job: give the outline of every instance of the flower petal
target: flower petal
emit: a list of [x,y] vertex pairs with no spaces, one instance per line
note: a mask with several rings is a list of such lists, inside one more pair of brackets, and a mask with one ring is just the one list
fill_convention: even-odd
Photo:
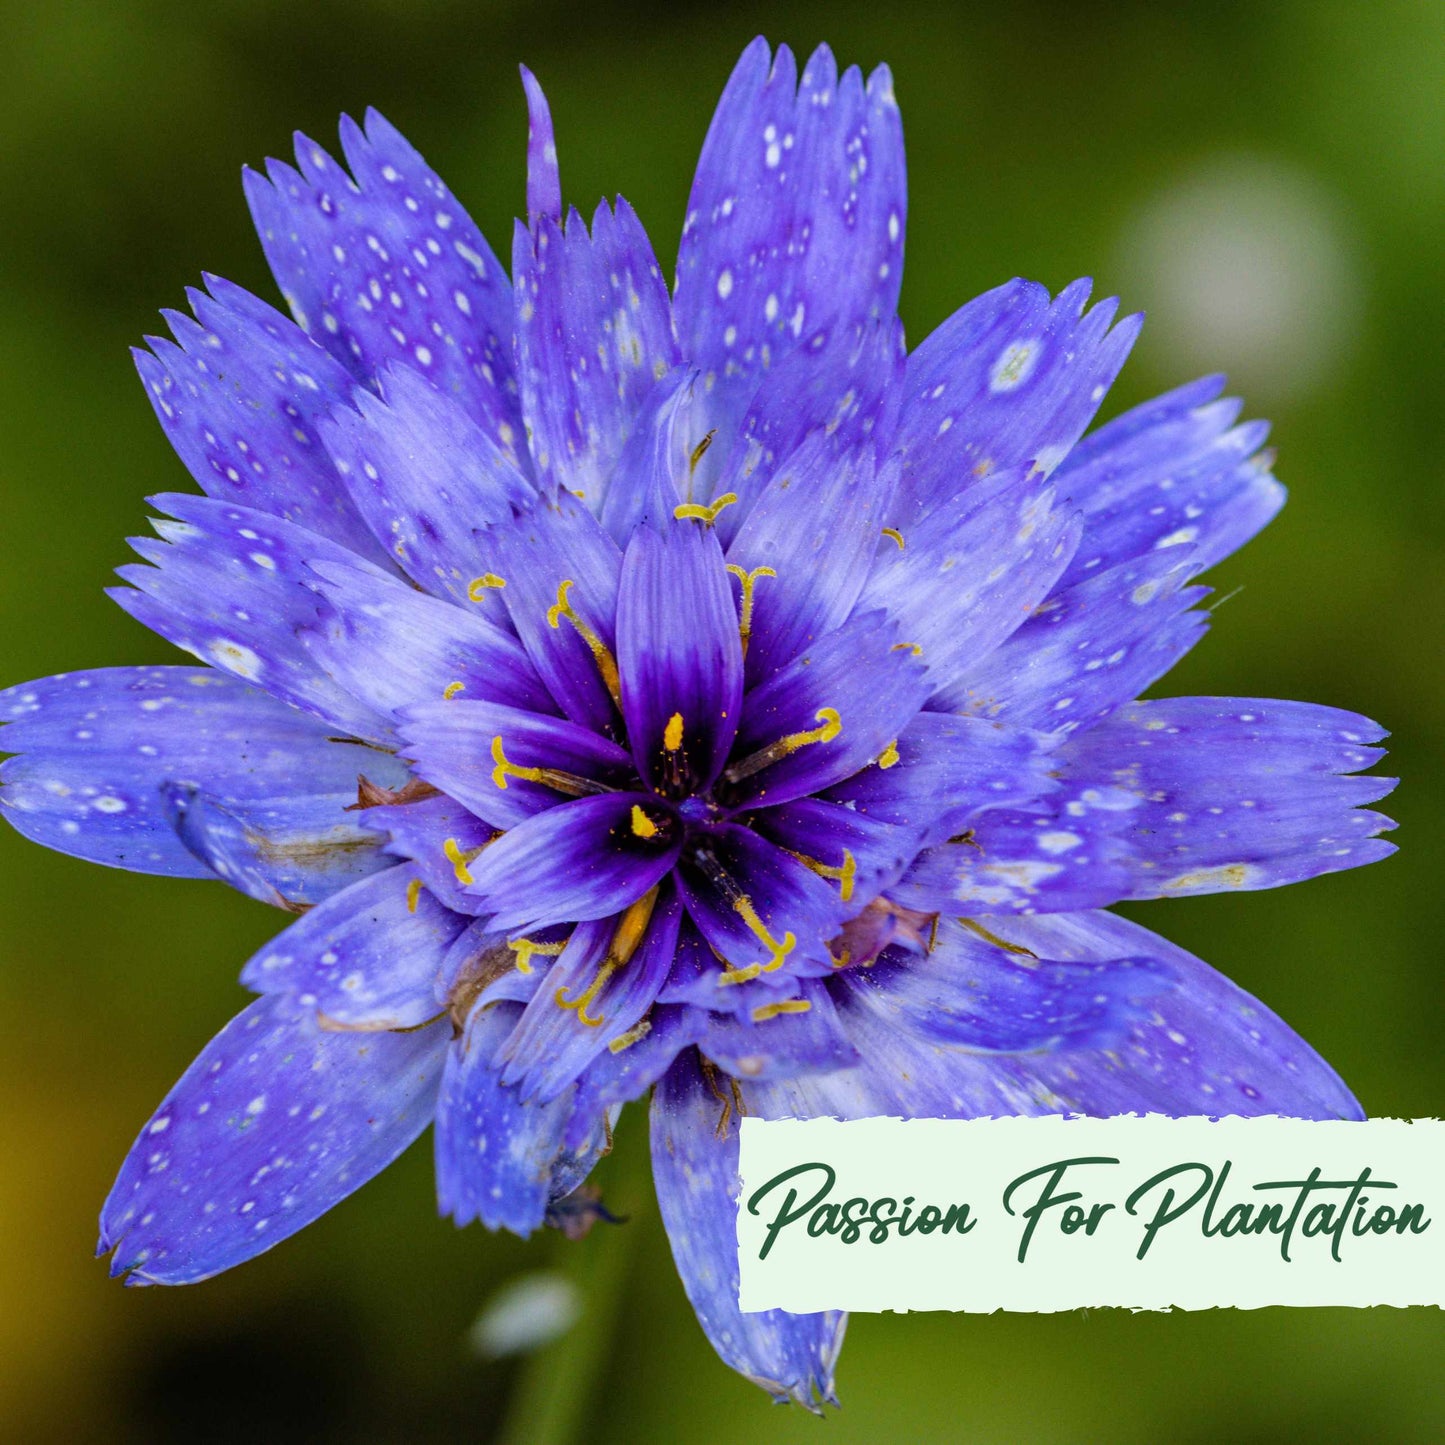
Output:
[[174,826],[181,841],[221,879],[259,901],[296,911],[321,902],[360,879],[395,866],[383,851],[383,837],[358,825],[357,813],[348,811],[356,800],[356,789],[328,795],[289,795],[244,803],[225,802],[192,783],[166,783],[162,791]]
[[369,741],[386,743],[391,731],[385,719],[324,674],[297,634],[317,622],[324,605],[312,587],[317,579],[309,564],[329,561],[370,568],[354,554],[317,534],[261,512],[192,495],[166,494],[150,501],[179,522],[154,524],[165,542],[131,538],[131,545],[152,566],[128,565],[116,570],[132,588],[110,588],[110,595],[133,617],[184,650],[332,724],[335,729]]
[[514,237],[513,270],[516,285],[518,370],[533,459],[538,478],[582,495],[595,512],[602,504],[606,485],[649,390],[679,362],[666,286],[645,231],[627,202],[619,198],[614,212],[604,201],[595,211],[590,234],[574,208],[563,226],[550,217],[539,217],[534,233],[518,223]]
[[110,1271],[133,1284],[193,1283],[256,1256],[324,1213],[395,1159],[430,1122],[450,1028],[444,1023],[408,1034],[340,1034],[321,1031],[308,1010],[285,998],[263,998],[242,1012],[205,1048],[140,1133],[102,1210],[99,1252],[114,1251]]
[[491,604],[493,622],[505,622],[505,610],[493,591],[474,586],[488,571],[474,532],[478,526],[511,518],[512,510],[532,503],[537,491],[458,401],[434,388],[410,367],[390,362],[379,376],[383,398],[357,387],[348,407],[337,407],[320,426],[321,438],[351,498],[374,535],[420,588],[471,607]]
[[1049,757],[1044,736],[980,719],[923,711],[906,724],[893,745],[896,761],[884,758],[828,789],[825,798],[845,805],[861,816],[907,828],[925,842],[939,842],[964,830],[983,810],[1027,804],[1055,786],[1048,774]]
[[632,956],[618,964],[610,975],[600,972],[615,962],[620,920],[615,918],[579,924],[497,1056],[504,1064],[503,1082],[517,1085],[525,1099],[551,1100],[569,1086],[609,1047],[631,1033],[653,1003],[670,970],[675,953],[682,910],[674,892],[665,886],[665,896],[659,896],[643,939]]
[[[510,932],[606,917],[621,912],[668,874],[679,854],[681,828],[653,794],[618,792],[564,802],[521,823],[490,845],[471,868],[470,892],[493,912],[492,927]],[[641,829],[636,820],[640,814],[646,822]]]
[[[746,696],[732,764],[723,772],[734,805],[752,802],[774,804],[814,793],[853,774],[880,756],[922,705],[928,691],[924,669],[894,624],[878,611],[854,616],[845,626],[818,639],[786,667]],[[752,770],[757,759],[773,755],[769,750],[781,750],[766,766]]]
[[901,124],[889,71],[880,65],[865,84],[856,66],[839,78],[831,52],[820,46],[797,81],[794,58],[785,45],[773,56],[761,38],[746,49],[723,93],[702,149],[679,250],[676,319],[683,352],[706,371],[710,410],[727,447],[754,388],[769,367],[795,346],[820,347],[871,320],[891,318],[896,309],[902,270],[906,183]]
[[976,487],[938,506],[906,534],[901,545],[884,544],[869,576],[859,607],[883,609],[899,624],[901,635],[920,648],[936,710],[951,712],[967,702],[961,680],[1021,625],[1053,589],[1079,542],[1079,518],[1056,506],[1054,488],[1016,475]]
[[730,1106],[709,1086],[695,1053],[681,1054],[655,1089],[651,1109],[652,1156],[659,1206],[680,1275],[703,1330],[724,1362],[781,1400],[792,1399],[810,1409],[819,1409],[816,1398],[833,1399],[833,1373],[847,1317],[837,1312],[801,1316],[776,1310],[744,1313],[738,1307],[737,1209],[739,1191],[737,1129],[718,1127]]
[[299,324],[360,381],[369,382],[393,359],[417,367],[441,392],[454,397],[516,464],[523,437],[512,369],[512,296],[505,272],[466,212],[400,133],[374,110],[367,110],[364,131],[347,116],[341,120],[341,138],[351,176],[315,143],[298,134],[296,142],[298,169],[270,160],[266,178],[248,169],[243,175],[247,197],[270,267]]
[[850,447],[833,434],[817,432],[781,466],[761,494],[728,551],[728,564],[749,573],[766,567],[770,573],[748,584],[754,594],[747,665],[749,687],[765,682],[815,640],[843,625],[859,598],[889,512],[893,473],[877,463],[872,446]]
[[[637,786],[632,759],[622,747],[572,722],[483,701],[470,701],[464,695],[448,701],[421,704],[405,710],[401,727],[405,755],[414,762],[416,774],[437,786],[495,827],[506,829],[558,803],[564,794],[545,783],[522,776],[526,770],[553,769],[596,785],[597,792]],[[505,762],[498,762],[498,743]]]
[[712,786],[728,757],[742,711],[743,665],[738,618],[720,546],[711,529],[696,522],[667,520],[660,528],[639,528],[627,550],[618,597],[617,636],[623,712],[633,755],[644,781],[659,790],[701,792]]
[[215,499],[241,504],[301,525],[369,558],[384,556],[358,513],[319,439],[319,422],[349,395],[353,382],[346,370],[283,315],[235,285],[209,276],[210,295],[194,289],[188,293],[197,321],[179,312],[166,313],[177,343],[150,337],[151,353],[136,348],[132,354],[164,432],[202,489]]
[[1065,577],[1065,586],[1152,550],[1191,545],[1194,565],[1203,571],[1243,545],[1274,517],[1285,501],[1285,490],[1271,475],[1272,452],[1260,451],[1269,427],[1260,421],[1234,427],[1240,403],[1215,399],[1224,382],[1216,377],[1182,388],[1115,419],[1073,450],[1054,475],[1058,491],[1085,514],[1085,537]]
[[525,65],[519,66],[528,108],[527,203],[529,223],[534,228],[545,218],[560,220],[562,202],[557,152],[550,109],[541,86],[531,71]]
[[357,814],[366,827],[387,836],[386,852],[415,864],[410,873],[420,878],[427,889],[450,911],[474,916],[484,911],[475,897],[466,891],[461,878],[470,876],[466,861],[477,856],[496,836],[496,830],[452,798],[443,795],[409,803],[388,804],[369,808]]
[[403,782],[405,773],[390,757],[332,740],[326,725],[215,669],[189,667],[140,667],[74,672],[0,690],[0,751],[19,754],[0,764],[0,809],[17,831],[43,845],[108,866],[186,877],[214,876],[176,834],[161,791],[166,782],[192,783],[228,803],[251,803],[286,795],[305,801],[355,788],[357,765],[364,760],[381,783]]
[[315,1012],[323,1026],[339,1030],[378,1031],[416,1028],[439,1014],[436,985],[448,950],[465,928],[467,920],[443,907],[424,890],[418,893],[409,886],[414,871],[403,865],[352,885],[304,915],[254,955],[242,971],[242,982],[261,994],[283,993]]
[[621,736],[619,717],[596,653],[583,634],[584,627],[608,659],[615,658],[615,616],[623,554],[582,502],[564,490],[553,502],[541,501],[514,519],[485,529],[480,540],[500,584],[500,595],[518,635],[559,708],[568,717],[595,732]]
[[1204,613],[1187,611],[1208,589],[1186,586],[1196,569],[1183,548],[1168,550],[1119,566],[1054,596],[987,658],[959,679],[951,694],[961,700],[960,710],[1050,732],[1069,733],[1094,723],[1123,702],[1130,701],[1166,672],[1199,640],[1209,623]]
[[547,1103],[524,1103],[519,1089],[503,1084],[494,1056],[515,1025],[521,1010],[508,1002],[489,1007],[477,1003],[469,1015],[462,1038],[449,1049],[437,1107],[435,1145],[439,1208],[460,1226],[479,1219],[488,1229],[505,1229],[524,1237],[542,1225],[553,1192],[552,1181],[562,1148],[562,1135],[573,1109],[570,1093]]
[[697,1040],[700,1054],[733,1077],[746,1080],[787,1077],[819,1071],[828,1072],[855,1066],[860,1058],[844,1030],[826,980],[797,980],[787,999],[773,1001],[742,1013],[708,1013],[706,1027]]
[[308,653],[335,683],[377,713],[393,716],[410,705],[461,695],[508,704],[534,711],[551,711],[552,699],[522,645],[512,633],[455,604],[427,596],[402,583],[346,563],[321,561],[311,565],[311,586],[324,603],[318,619],[303,626],[300,636]]
[[905,456],[899,525],[904,531],[977,478],[1015,466],[1035,467],[1046,476],[1058,466],[1086,427],[1131,349],[1143,317],[1129,316],[1110,331],[1117,303],[1109,300],[1084,313],[1090,282],[1074,282],[1051,301],[1044,287],[1016,279],[969,302],[929,336],[909,357],[906,395],[900,417],[898,439]]

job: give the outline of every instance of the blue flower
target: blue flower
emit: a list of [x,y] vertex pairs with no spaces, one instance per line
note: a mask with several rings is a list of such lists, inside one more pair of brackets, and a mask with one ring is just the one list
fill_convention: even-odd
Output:
[[722,1359],[782,1399],[830,1400],[843,1317],[739,1313],[736,1296],[736,1117],[1156,1111],[1360,1117],[1357,1104],[1325,1062],[1276,1017],[1198,960],[1103,908],[1118,901],[1280,885],[1386,856],[1375,763],[1382,730],[1360,716],[1310,704],[1225,698],[1138,700],[1205,632],[1196,577],[1267,524],[1284,500],[1257,425],[1205,378],[1085,433],[1140,327],[1076,283],[1057,296],[1016,280],[971,301],[909,354],[896,317],[907,203],[900,123],[888,70],[843,74],[821,48],[802,70],[758,40],[742,56],[704,142],[672,294],[628,203],[563,216],[550,114],[531,74],[528,204],[508,275],[452,194],[379,114],[340,129],[348,170],[310,140],[245,183],[265,251],[296,321],[215,277],[135,359],[162,425],[205,495],[168,494],[116,601],[204,664],[69,673],[2,692],[4,814],[27,837],[85,859],[142,872],[222,880],[298,916],[243,971],[258,998],[210,1043],[143,1129],[103,1210],[100,1245],[130,1284],[194,1282],[264,1251],[350,1194],[434,1123],[439,1204],[448,1216],[517,1232],[586,1222],[585,1179],[624,1104],[649,1091],[658,1200],[689,1297]]

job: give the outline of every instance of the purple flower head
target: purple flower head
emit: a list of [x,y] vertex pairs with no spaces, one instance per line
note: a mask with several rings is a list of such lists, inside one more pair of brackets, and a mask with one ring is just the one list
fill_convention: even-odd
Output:
[[1248,699],[1139,699],[1205,632],[1197,575],[1249,539],[1283,504],[1263,435],[1205,378],[1085,433],[1140,327],[1076,282],[1056,296],[1017,279],[970,302],[910,353],[896,316],[907,204],[900,122],[888,71],[838,73],[826,48],[804,66],[757,40],[739,61],[702,148],[672,293],[627,202],[564,216],[551,117],[530,73],[527,209],[507,273],[452,194],[380,115],[341,123],[345,168],[310,140],[245,183],[264,248],[295,321],[216,277],[135,358],[160,422],[205,495],[168,494],[116,601],[203,664],[70,673],[0,692],[4,815],[33,840],[113,867],[224,881],[297,916],[242,972],[259,997],[209,1044],[142,1131],[103,1210],[100,1247],[130,1284],[198,1281],[267,1249],[355,1190],[432,1125],[442,1211],[521,1234],[596,1212],[576,1190],[610,1142],[619,1109],[649,1091],[658,1200],[690,1299],[723,1360],[781,1398],[830,1401],[843,1317],[738,1311],[735,1231],[737,1117],[1143,1112],[1360,1117],[1331,1068],[1266,1008],[1163,938],[1099,910],[1118,901],[1275,886],[1384,857],[1376,724],[1330,707]]

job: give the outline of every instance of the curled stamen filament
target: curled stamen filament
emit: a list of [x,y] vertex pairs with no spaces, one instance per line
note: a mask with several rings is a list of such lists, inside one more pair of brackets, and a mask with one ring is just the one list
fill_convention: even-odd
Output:
[[714,523],[722,510],[738,501],[737,493],[727,492],[708,505],[689,503],[678,504],[674,509],[674,517],[679,520],[699,520],[710,526]]
[[758,939],[769,949],[771,956],[767,963],[750,965],[742,969],[728,969],[721,976],[719,983],[739,983],[760,973],[773,971],[780,967],[796,945],[796,936],[790,931],[785,932],[782,942],[775,940],[750,899],[724,870],[713,855],[706,850],[698,850],[693,859],[705,875],[723,894]]
[[575,582],[571,579],[564,579],[558,586],[558,601],[547,611],[547,622],[553,630],[559,629],[562,617],[568,620],[591,652],[603,681],[614,702],[620,708],[620,679],[617,664],[613,655],[594,630],[575,613],[568,599],[568,594]]
[[842,729],[841,715],[832,707],[823,707],[814,715],[821,725],[817,728],[787,735],[755,753],[728,767],[723,775],[726,780],[735,783],[764,769],[808,745],[830,742],[838,736]]
[[506,584],[505,580],[496,574],[488,572],[470,582],[467,589],[467,597],[474,602],[480,602],[486,590],[505,588]]
[[779,1001],[758,1006],[751,1011],[751,1017],[756,1022],[762,1022],[781,1015],[807,1013],[811,1008],[811,1003],[805,999]]
[[560,955],[566,946],[566,941],[550,943],[538,943],[526,937],[508,941],[507,947],[518,955],[515,961],[518,970],[526,976],[533,972],[531,960],[534,956],[554,957]]
[[851,851],[845,848],[843,852],[843,863],[839,865],[828,865],[805,855],[797,853],[792,854],[811,871],[824,878],[840,882],[840,900],[845,903],[851,900],[853,894],[857,871],[856,861]]
[[559,1007],[576,1011],[579,1019],[585,1026],[595,1028],[605,1022],[605,1015],[590,1016],[587,1011],[613,974],[628,963],[644,939],[656,902],[658,889],[654,887],[628,907],[622,916],[609,946],[607,954],[592,981],[584,992],[575,998],[569,997],[569,989],[566,985],[557,989],[554,999]]
[[448,860],[452,864],[457,881],[464,886],[472,884],[473,878],[468,865],[478,857],[484,849],[485,845],[471,850],[462,851],[456,839],[450,837],[444,840],[443,850]]
[[762,577],[776,578],[776,571],[767,565],[748,570],[736,564],[728,564],[726,570],[740,579],[741,589],[739,625],[742,653],[746,656],[751,635],[754,606],[754,592],[756,580]]
[[496,735],[493,740],[491,753],[495,766],[492,772],[492,780],[499,789],[506,790],[508,776],[524,781],[534,782],[572,796],[584,796],[615,791],[606,785],[578,775],[555,769],[514,765],[506,758],[502,735]]

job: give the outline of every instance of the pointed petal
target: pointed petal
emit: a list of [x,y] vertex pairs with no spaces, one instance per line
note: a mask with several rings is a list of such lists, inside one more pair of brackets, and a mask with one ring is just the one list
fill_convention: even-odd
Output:
[[1086,427],[1128,355],[1143,317],[1129,316],[1109,331],[1117,303],[1107,301],[1084,313],[1090,282],[1075,282],[1052,300],[1042,286],[1016,279],[973,300],[937,329],[911,355],[898,435],[905,462],[899,526],[904,530],[978,478],[1015,466],[1034,467],[1047,476],[1058,466]]
[[365,757],[381,783],[402,782],[405,773],[389,757],[331,740],[329,727],[218,670],[192,667],[140,667],[75,672],[19,685],[0,692],[0,751],[18,754],[0,765],[0,814],[25,836],[48,847],[109,866],[186,877],[214,876],[176,834],[161,791],[166,782],[196,784],[217,798],[240,804],[286,795],[305,800],[354,788],[358,761]]
[[742,1313],[738,1306],[738,1254],[736,1220],[739,1188],[736,1128],[718,1131],[723,1105],[708,1086],[694,1053],[681,1054],[654,1091],[651,1113],[652,1154],[658,1201],[679,1273],[702,1328],[725,1363],[782,1400],[791,1398],[811,1409],[818,1408],[814,1397],[832,1398],[834,1368],[847,1317],[836,1312],[799,1316],[778,1311]]
[[132,539],[132,545],[152,566],[126,565],[117,572],[132,587],[111,589],[110,595],[132,616],[184,650],[332,724],[337,731],[384,744],[391,734],[387,720],[324,674],[297,634],[316,623],[324,605],[313,589],[317,579],[311,563],[332,562],[370,569],[356,555],[318,535],[258,511],[189,495],[167,494],[150,500],[180,523],[156,523],[165,543]]
[[1049,732],[1070,733],[1094,723],[1122,703],[1133,699],[1170,669],[1203,634],[1209,622],[1203,613],[1187,611],[1207,590],[1186,585],[1196,571],[1184,548],[1168,550],[1113,569],[1054,596],[987,658],[960,678],[952,694],[962,701],[959,710]]
[[[518,933],[552,924],[601,918],[621,912],[668,874],[677,857],[681,832],[678,822],[652,794],[612,793],[562,803],[517,825],[490,846],[471,867],[470,892],[493,912],[492,927]],[[644,815],[654,832],[643,835],[635,824],[636,812]]]
[[353,382],[347,371],[284,316],[240,288],[212,276],[208,283],[212,294],[189,292],[198,321],[175,312],[169,316],[178,344],[152,337],[150,352],[137,349],[132,353],[163,430],[199,485],[211,497],[251,507],[305,527],[366,556],[383,556],[357,511],[319,439],[319,422],[348,397]]
[[839,78],[832,54],[823,46],[809,59],[799,83],[793,55],[782,46],[774,58],[762,39],[746,49],[727,85],[703,146],[689,203],[678,259],[677,324],[685,355],[705,369],[713,418],[728,443],[753,391],[768,368],[796,346],[821,347],[849,331],[895,313],[902,271],[906,181],[901,123],[888,70],[880,66],[866,83],[854,67]]
[[1052,591],[1079,542],[1080,523],[1068,510],[1055,505],[1055,491],[1038,480],[1017,477],[1005,484],[985,483],[936,508],[905,536],[901,547],[885,542],[869,574],[859,607],[883,609],[898,623],[903,636],[921,648],[935,709],[951,712],[967,701],[960,683],[993,650],[1019,628]]
[[351,177],[319,145],[299,135],[296,142],[297,169],[271,160],[265,176],[246,170],[245,191],[270,267],[299,324],[360,381],[370,383],[390,360],[416,366],[438,390],[454,397],[515,462],[523,437],[512,369],[512,297],[504,270],[463,208],[400,133],[372,109],[365,117],[365,131],[343,117],[341,135]]
[[399,582],[343,562],[314,562],[309,583],[323,603],[320,616],[300,633],[307,653],[334,682],[375,712],[392,717],[410,705],[462,695],[544,712],[552,710],[552,700],[521,644],[512,633],[453,603],[429,597]]
[[581,501],[564,490],[553,502],[540,501],[512,521],[488,527],[480,538],[503,585],[498,589],[517,633],[557,705],[566,716],[598,733],[621,735],[618,716],[596,656],[571,618],[575,617],[611,658],[615,658],[615,620],[622,553]]
[[557,152],[550,109],[540,84],[530,70],[524,65],[519,67],[528,106],[527,205],[530,226],[535,229],[544,218],[559,222],[562,204]]
[[380,375],[383,399],[357,387],[350,407],[337,407],[320,426],[321,438],[351,498],[382,547],[420,588],[466,606],[492,605],[491,622],[503,622],[506,613],[493,592],[473,586],[488,570],[475,535],[478,526],[509,519],[513,510],[535,500],[535,488],[456,400],[435,389],[411,368],[391,362]]
[[659,789],[684,787],[688,793],[706,791],[718,777],[737,733],[742,700],[743,666],[738,619],[720,546],[711,529],[696,522],[667,520],[660,528],[643,528],[634,535],[625,557],[618,597],[617,636],[623,710],[633,755],[644,781]]
[[[521,770],[544,768],[557,770],[594,783],[598,792],[637,785],[631,757],[622,747],[578,725],[559,719],[483,701],[469,701],[464,695],[451,700],[406,708],[401,727],[405,755],[414,762],[416,773],[462,803],[493,826],[506,829],[558,803],[564,794],[544,783],[519,775]],[[497,761],[498,739],[505,764]]]
[[595,212],[590,233],[574,209],[563,226],[551,218],[541,219],[534,233],[517,223],[512,265],[517,288],[517,355],[523,405],[537,477],[582,495],[594,511],[602,505],[604,489],[650,388],[679,362],[666,286],[645,231],[627,202],[618,198],[615,212],[603,201]]
[[[819,791],[853,774],[880,756],[918,710],[928,693],[924,670],[895,625],[879,612],[857,615],[842,628],[819,639],[744,700],[743,719],[734,750],[735,761],[723,773],[735,805],[749,801],[776,804]],[[748,763],[784,739],[795,739],[817,734],[816,740],[802,743],[756,771],[744,771]]]
[[437,983],[446,953],[468,921],[446,909],[427,893],[410,890],[413,870],[402,865],[355,884],[304,915],[262,949],[244,966],[242,983],[262,994],[283,993],[315,1012],[324,1028],[370,1032],[414,1028],[439,1015]]
[[206,1047],[142,1130],[114,1185],[101,1216],[100,1251],[114,1251],[110,1270],[137,1284],[179,1284],[199,1281],[259,1254],[321,1215],[385,1167],[413,1141],[431,1120],[449,1027],[444,1023],[411,1034],[342,1034],[320,1031],[307,1010],[284,998],[265,998],[252,1003]]

